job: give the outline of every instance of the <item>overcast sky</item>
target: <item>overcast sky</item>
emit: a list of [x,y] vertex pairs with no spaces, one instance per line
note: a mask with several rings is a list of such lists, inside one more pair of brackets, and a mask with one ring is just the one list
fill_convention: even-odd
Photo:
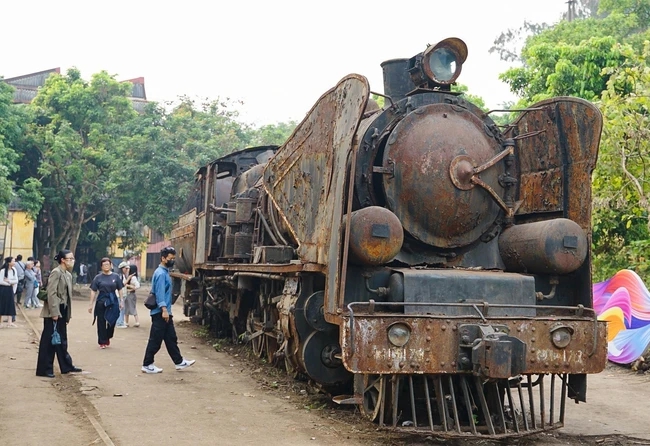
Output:
[[222,1],[188,0],[172,2],[141,0],[103,2],[83,0],[28,0],[5,2],[0,8],[0,76],[7,78],[58,67],[64,72],[75,65],[86,79],[102,69],[122,80],[144,76],[147,99],[157,101],[175,100],[179,95],[213,99],[228,98],[244,101],[238,108],[241,121],[259,125],[302,119],[317,99],[344,76],[354,72],[368,77],[372,91],[383,91],[381,61],[395,58],[408,58],[447,37],[460,37],[468,45],[468,58],[458,81],[467,85],[472,93],[483,97],[491,109],[514,98],[497,76],[510,66],[488,51],[496,37],[505,29],[518,27],[525,21],[556,23],[566,9],[566,0],[424,0],[394,1],[338,0],[316,1],[278,0],[240,0]]

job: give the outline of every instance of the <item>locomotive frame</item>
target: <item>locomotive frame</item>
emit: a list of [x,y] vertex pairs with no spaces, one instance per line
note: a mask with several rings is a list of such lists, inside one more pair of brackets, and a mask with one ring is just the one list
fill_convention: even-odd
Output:
[[564,425],[565,400],[586,401],[586,374],[601,372],[607,359],[606,324],[598,321],[591,302],[590,227],[590,176],[596,161],[603,118],[592,104],[577,98],[552,98],[523,111],[518,119],[502,132],[486,114],[450,90],[468,53],[460,39],[447,39],[412,58],[384,62],[386,106],[382,109],[371,103],[368,82],[362,75],[349,75],[323,95],[283,146],[256,147],[229,154],[199,169],[195,189],[170,237],[178,252],[173,293],[183,296],[185,314],[195,321],[251,342],[254,354],[282,362],[289,373],[301,372],[333,392],[336,403],[357,405],[364,415],[382,425],[433,432],[441,436],[470,435],[507,436],[531,433]]

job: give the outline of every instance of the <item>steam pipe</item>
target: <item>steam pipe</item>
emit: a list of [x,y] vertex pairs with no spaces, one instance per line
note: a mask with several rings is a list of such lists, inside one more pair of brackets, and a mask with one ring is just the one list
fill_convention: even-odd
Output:
[[273,206],[272,202],[269,200],[267,201],[268,205],[268,209],[271,221],[271,223],[278,237],[282,242],[284,245],[288,246],[289,244],[284,238],[280,232],[278,228],[274,213]]
[[275,245],[279,245],[279,244],[276,238],[270,228],[261,210],[262,209],[257,208],[255,209],[262,222],[265,229],[268,233],[273,241]]

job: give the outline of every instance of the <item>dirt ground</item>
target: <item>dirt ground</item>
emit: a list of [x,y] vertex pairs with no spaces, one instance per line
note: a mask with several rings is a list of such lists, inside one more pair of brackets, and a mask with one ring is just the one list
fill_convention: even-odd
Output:
[[[174,310],[181,351],[185,357],[198,360],[191,368],[177,372],[163,347],[156,357],[156,364],[165,370],[161,375],[144,375],[140,371],[150,323],[148,313],[139,302],[141,328],[117,329],[110,348],[101,351],[97,345],[96,330],[87,311],[87,289],[79,289],[83,295],[73,301],[73,318],[68,327],[71,354],[76,365],[85,369],[83,374],[62,376],[57,372],[55,380],[34,376],[38,342],[34,329],[43,329],[38,309],[19,312],[17,329],[0,328],[0,445],[164,445],[171,444],[214,445],[349,445],[354,446],[439,444],[443,441],[427,436],[405,436],[381,429],[361,418],[355,410],[335,405],[306,382],[288,378],[280,370],[251,357],[247,349],[210,339],[196,326],[186,321],[178,304]],[[588,404],[567,405],[566,427],[555,433],[497,443],[480,440],[448,441],[444,444],[597,445],[625,445],[650,444],[650,374],[640,375],[611,364],[603,373],[589,378]]]

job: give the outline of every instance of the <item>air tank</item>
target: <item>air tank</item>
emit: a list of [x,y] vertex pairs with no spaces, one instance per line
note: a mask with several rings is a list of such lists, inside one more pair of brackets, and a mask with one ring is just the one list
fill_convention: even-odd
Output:
[[524,272],[536,274],[550,274],[559,275],[568,274],[578,269],[586,259],[589,243],[586,235],[582,228],[574,221],[563,218],[512,226],[504,231],[499,237],[499,250],[507,271],[516,272]]
[[[389,210],[378,206],[371,206],[353,212],[349,218],[350,224],[349,261],[354,264],[361,265],[380,265],[390,262],[401,250],[404,238],[402,225],[396,215]],[[348,223],[346,218],[344,225]]]

